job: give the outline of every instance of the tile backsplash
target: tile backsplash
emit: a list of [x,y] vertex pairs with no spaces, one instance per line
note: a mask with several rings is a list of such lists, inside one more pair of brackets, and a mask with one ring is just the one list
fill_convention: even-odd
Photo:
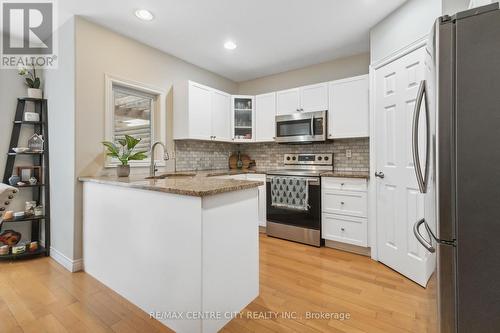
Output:
[[[323,143],[314,144],[294,145],[271,143],[236,144],[228,143],[223,143],[204,141],[183,140],[175,142],[176,160],[176,171],[218,169],[227,169],[229,156],[234,152],[241,151],[241,153],[249,155],[251,159],[256,161],[257,168],[276,168],[283,165],[283,155],[287,153],[334,153],[334,169],[337,171],[369,171],[369,138],[354,138],[352,139],[340,139]],[[347,159],[346,150],[351,150],[351,157]]]

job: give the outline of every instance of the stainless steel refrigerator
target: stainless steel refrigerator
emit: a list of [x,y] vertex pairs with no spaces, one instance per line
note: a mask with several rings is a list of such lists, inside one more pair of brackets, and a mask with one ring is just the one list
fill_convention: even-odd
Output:
[[437,252],[437,269],[438,330],[442,333],[453,332],[471,332],[475,333],[500,332],[500,11],[497,3],[437,19],[426,48],[426,77],[420,86],[413,120],[413,152],[415,169],[420,191],[425,194],[425,218],[415,223],[414,232],[419,242],[431,252]]

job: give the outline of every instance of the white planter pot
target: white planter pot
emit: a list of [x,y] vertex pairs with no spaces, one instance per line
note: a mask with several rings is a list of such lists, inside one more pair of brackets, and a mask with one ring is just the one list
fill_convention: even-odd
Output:
[[31,98],[42,99],[43,97],[42,91],[41,89],[29,88],[28,89],[28,97]]

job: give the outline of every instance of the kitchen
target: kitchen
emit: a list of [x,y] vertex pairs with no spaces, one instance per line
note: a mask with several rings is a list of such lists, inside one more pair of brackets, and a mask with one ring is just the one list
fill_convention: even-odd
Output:
[[[434,86],[450,73],[431,74],[436,62],[442,72],[448,60],[468,55],[468,60],[495,87],[494,73],[476,64],[478,54],[459,51],[466,49],[476,26],[493,31],[479,41],[478,53],[498,54],[492,37],[498,26],[490,19],[499,13],[495,4],[483,8],[487,1],[391,1],[380,3],[298,5],[288,11],[297,16],[308,7],[318,17],[306,16],[311,26],[336,30],[345,25],[344,39],[319,32],[313,36],[293,27],[297,40],[281,41],[264,37],[269,30],[283,35],[287,28],[265,18],[261,4],[221,3],[151,4],[148,10],[127,7],[127,11],[113,13],[92,2],[59,4],[58,69],[42,69],[40,76],[49,112],[39,117],[51,130],[44,133],[45,149],[50,152],[50,173],[45,161],[43,186],[48,192],[34,201],[46,208],[39,224],[5,217],[1,229],[19,233],[16,246],[36,242],[38,259],[22,260],[10,251],[1,264],[10,290],[0,294],[7,305],[5,330],[58,327],[72,332],[78,326],[93,330],[206,332],[277,331],[447,332],[496,331],[499,324],[494,318],[495,303],[488,303],[491,311],[473,311],[494,299],[499,287],[490,280],[487,288],[478,288],[470,274],[450,266],[452,249],[458,249],[458,260],[468,260],[453,235],[446,238],[434,216],[446,212],[446,199],[435,194],[437,185],[444,194],[447,160],[431,139],[446,137],[444,123],[434,123],[436,93],[443,104],[444,88]],[[213,22],[227,6],[235,11],[249,11],[264,21],[253,33],[261,38],[257,47],[241,15],[229,18],[234,33],[221,38],[221,27]],[[467,156],[486,159],[485,150],[497,156],[490,130],[477,140],[483,148],[476,151],[462,142],[456,146],[469,152],[460,158],[460,172],[470,171]],[[6,110],[15,110],[15,97],[25,96],[24,87],[7,88],[7,80],[19,81],[14,70],[2,70],[2,99]],[[5,193],[9,205],[2,210],[17,213],[27,197],[17,181]],[[497,100],[486,98],[485,87],[481,125],[487,129],[495,125],[491,107]],[[9,117],[3,128],[7,168],[12,158],[24,158],[8,149],[24,147],[8,145],[12,124]],[[460,42],[457,54],[442,55],[450,47],[443,36],[456,25]],[[458,216],[483,220],[496,216],[487,203],[481,215],[471,205]],[[29,299],[26,287],[38,271],[42,276],[34,287],[42,297]],[[478,232],[484,246],[482,257],[492,259],[491,242]],[[496,268],[474,263],[483,274],[494,274]],[[314,55],[297,48],[297,41],[307,42]],[[25,318],[16,313],[15,304],[23,304],[28,313]],[[355,24],[344,16],[352,12],[364,18]],[[331,51],[321,51],[322,38],[330,38]],[[475,184],[456,182],[470,193],[477,191]],[[458,79],[457,87],[465,97],[471,90]],[[269,12],[280,13],[280,1],[270,4]],[[222,40],[215,50],[208,35]],[[4,184],[15,175],[4,169]],[[483,174],[494,173],[493,167],[484,165]],[[189,46],[181,40],[199,35]],[[14,117],[14,126],[29,125]],[[494,188],[487,186],[491,197],[498,195]],[[443,18],[433,30],[437,17],[459,14]],[[494,226],[484,224],[484,230],[497,231]],[[334,21],[317,19],[335,14]],[[459,283],[469,283],[470,288],[456,287]],[[480,100],[477,91],[468,100]],[[461,127],[460,134],[474,135]],[[440,116],[447,106],[439,104]],[[496,64],[486,56],[485,64]],[[472,295],[479,292],[485,302]],[[273,49],[277,62],[268,54]],[[19,141],[27,140],[22,130]],[[455,292],[460,302],[451,301]],[[207,27],[204,35],[197,27]]]

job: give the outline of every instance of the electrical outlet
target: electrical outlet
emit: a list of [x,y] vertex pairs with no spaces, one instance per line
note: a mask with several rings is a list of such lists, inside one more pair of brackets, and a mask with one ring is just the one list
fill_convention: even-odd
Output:
[[347,158],[351,158],[352,156],[352,151],[349,149],[347,149],[346,152],[346,156]]

